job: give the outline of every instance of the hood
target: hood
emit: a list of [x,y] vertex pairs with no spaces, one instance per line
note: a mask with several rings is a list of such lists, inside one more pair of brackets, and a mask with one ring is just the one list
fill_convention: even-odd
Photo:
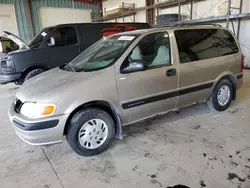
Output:
[[[63,70],[59,68],[55,68],[41,74],[33,78],[32,78],[23,84],[17,92],[15,96],[23,102],[27,102],[27,101],[31,102],[35,102],[40,98],[47,94],[52,93],[52,92],[60,87],[64,87],[69,85],[73,85],[72,83],[76,81],[87,79],[87,75],[89,75],[88,73],[82,72],[71,72]],[[66,88],[69,89],[70,86]]]
[[25,42],[15,35],[7,31],[3,31],[2,34],[3,36],[11,40],[16,43],[19,47],[20,50],[27,49],[29,49],[29,47]]

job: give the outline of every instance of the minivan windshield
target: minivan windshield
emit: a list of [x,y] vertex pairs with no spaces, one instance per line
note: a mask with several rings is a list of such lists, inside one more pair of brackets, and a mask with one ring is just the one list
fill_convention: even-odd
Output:
[[104,38],[103,38],[91,46],[66,66],[68,66],[70,70],[78,72],[85,71],[85,72],[99,70],[109,66],[113,64],[124,52],[127,48],[135,39],[139,35],[124,35],[120,34],[122,35],[115,35]]
[[52,27],[48,27],[50,28],[45,28],[33,39],[29,45],[29,46],[31,49],[38,48],[44,40],[46,37],[53,29]]

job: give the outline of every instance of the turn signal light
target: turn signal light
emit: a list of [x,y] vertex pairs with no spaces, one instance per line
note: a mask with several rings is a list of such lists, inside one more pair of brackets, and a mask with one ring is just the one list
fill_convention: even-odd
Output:
[[55,107],[51,105],[52,106],[48,106],[44,107],[44,109],[42,113],[40,114],[43,115],[49,115],[54,113]]

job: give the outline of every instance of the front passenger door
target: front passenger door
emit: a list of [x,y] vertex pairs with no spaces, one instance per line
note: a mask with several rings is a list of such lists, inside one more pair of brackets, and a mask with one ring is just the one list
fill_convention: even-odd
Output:
[[[160,32],[147,35],[138,43],[127,58],[120,67],[121,71],[117,76],[117,80],[118,92],[123,115],[123,124],[129,123],[161,113],[171,110],[175,107],[177,95],[178,70],[176,72],[176,66],[173,62],[171,56],[171,45],[168,33],[166,32]],[[138,61],[145,63],[145,70],[143,71],[134,72],[125,74],[121,73],[124,68],[128,67],[129,62]]]
[[52,67],[56,67],[69,62],[77,56],[80,52],[80,45],[77,36],[76,28],[74,27],[58,27],[53,33],[51,37],[53,37],[54,41],[54,45],[52,46],[48,46],[47,49],[49,56],[50,63]]

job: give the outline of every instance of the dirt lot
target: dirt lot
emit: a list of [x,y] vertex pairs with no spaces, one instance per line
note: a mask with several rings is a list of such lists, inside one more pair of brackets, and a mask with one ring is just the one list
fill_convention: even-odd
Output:
[[246,71],[244,77],[244,85],[238,93],[237,98],[228,110],[221,113],[212,111],[204,104],[197,105],[183,109],[180,114],[172,113],[154,119],[129,126],[124,129],[125,137],[123,141],[116,141],[108,151],[97,156],[87,158],[76,155],[66,142],[46,147],[37,147],[28,145],[19,139],[14,132],[8,119],[7,112],[8,106],[15,94],[16,86],[12,85],[0,86],[0,118],[1,122],[0,131],[0,176],[1,188],[83,188],[81,187],[91,188],[110,187],[115,188],[146,188],[171,187],[180,184],[193,188],[207,187],[216,188],[250,188],[250,71]]

